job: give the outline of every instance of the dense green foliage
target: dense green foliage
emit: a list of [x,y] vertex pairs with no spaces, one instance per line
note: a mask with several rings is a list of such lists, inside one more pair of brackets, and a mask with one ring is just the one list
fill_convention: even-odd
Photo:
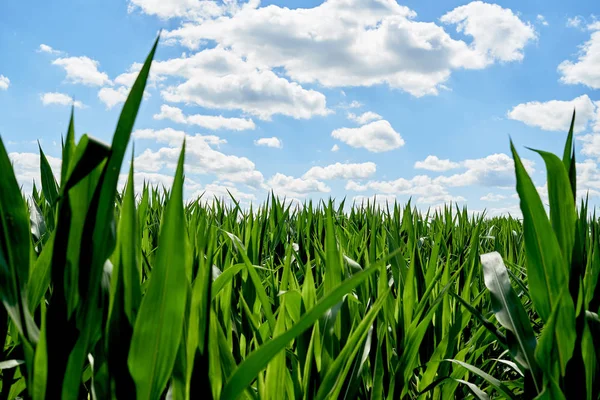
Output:
[[19,397],[34,399],[188,399],[192,398],[311,399],[488,398],[599,399],[600,387],[600,284],[600,223],[589,214],[585,203],[575,210],[576,178],[572,128],[562,158],[539,151],[548,169],[549,216],[514,147],[515,170],[524,221],[506,217],[488,219],[451,207],[424,214],[407,205],[352,207],[349,212],[331,202],[292,207],[273,196],[259,208],[242,209],[236,201],[183,202],[185,142],[170,191],[147,187],[136,197],[132,162],[125,191],[118,192],[117,183],[155,49],[155,44],[124,106],[110,147],[84,135],[76,143],[73,116],[63,145],[62,166],[58,183],[40,147],[41,191],[34,187],[32,198],[23,198],[5,148],[0,139],[0,288],[0,339],[2,343],[0,400]]

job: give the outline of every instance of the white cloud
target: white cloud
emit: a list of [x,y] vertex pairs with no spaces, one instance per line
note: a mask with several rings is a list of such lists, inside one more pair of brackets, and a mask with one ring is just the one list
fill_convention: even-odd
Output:
[[353,113],[348,113],[347,115],[348,119],[362,125],[372,121],[381,120],[382,116],[374,112],[368,111],[360,115],[357,115]]
[[512,110],[507,113],[508,118],[520,121],[530,126],[534,126],[549,131],[558,131],[567,132],[570,126],[573,110],[576,109],[575,132],[581,132],[586,129],[590,120],[594,119],[594,111],[596,107],[587,95],[582,95],[570,101],[553,100],[545,102],[534,101],[517,105]]
[[495,62],[522,60],[524,46],[536,37],[533,28],[519,19],[511,10],[479,2],[459,7],[442,17],[443,23],[458,24],[458,29],[473,38],[471,43],[454,39],[435,23],[415,21],[416,13],[392,0],[329,0],[315,7],[291,9],[272,5],[258,8],[248,7],[230,16],[185,23],[179,28],[165,33],[165,38],[177,40],[191,49],[197,49],[202,42],[213,41],[265,69],[282,67],[288,77],[300,83],[319,83],[325,87],[368,86],[382,84],[401,89],[415,96],[435,95],[454,69],[465,68],[482,68]]
[[[173,129],[172,127],[159,130],[149,129],[141,129],[135,130],[132,134],[133,138],[140,139],[149,139],[154,140],[159,143],[166,143],[172,146],[181,146],[184,139],[189,140],[190,136],[186,136],[185,132]],[[197,135],[193,136],[196,140],[200,140],[210,145],[218,146],[218,145],[227,143],[226,140],[214,135]]]
[[10,81],[8,77],[5,76],[0,74],[0,90],[7,90],[10,85]]
[[506,196],[499,194],[492,193],[488,193],[487,195],[481,197],[480,200],[484,201],[493,202],[498,202],[502,200],[506,199]]
[[171,0],[167,1],[159,0],[130,0],[128,11],[132,12],[138,9],[147,14],[151,15],[155,15],[162,19],[177,18],[200,21],[207,19],[215,18],[227,14],[233,14],[247,7],[255,7],[258,1],[252,0],[240,6],[237,0],[226,0],[222,3],[212,0]]
[[574,16],[576,17],[571,17],[567,18],[567,21],[566,26],[568,27],[572,27],[576,28],[580,27],[583,21],[581,17],[579,16]]
[[[507,187],[513,185],[515,181],[514,174],[514,163],[511,157],[503,153],[497,153],[478,159],[470,159],[460,162],[462,166],[467,169],[464,173],[461,173],[450,176],[440,176],[435,178],[435,182],[445,186],[458,187],[476,185],[494,187]],[[526,159],[522,159],[523,165],[530,174],[535,171],[533,161]]]
[[184,137],[186,141],[186,170],[188,174],[216,175],[219,179],[237,183],[242,183],[254,187],[260,187],[263,183],[264,179],[262,174],[256,170],[254,162],[245,157],[240,157],[233,155],[228,155],[212,148],[227,142],[215,135],[187,135],[182,131],[167,128],[162,130],[144,129],[134,131],[132,136],[136,139],[146,139],[153,140],[159,143],[166,143],[170,147],[163,147],[155,151],[147,149],[134,159],[136,168],[142,171],[157,172],[164,168],[174,170],[180,153]]
[[438,204],[466,202],[466,198],[462,196],[457,196],[449,194],[427,194],[417,198],[417,203],[432,204]]
[[336,152],[339,151],[339,146],[336,144],[334,144],[331,149],[332,152]]
[[566,60],[559,64],[558,71],[561,75],[560,81],[567,84],[582,84],[594,89],[600,89],[600,68],[597,67],[600,65],[600,23],[588,25],[588,28],[592,31],[590,39],[581,46],[578,56],[577,61]]
[[[350,103],[342,103],[337,106],[337,108],[350,109],[354,109],[363,107],[363,105],[361,102],[354,100]],[[345,97],[345,92],[344,95]]]
[[[268,121],[273,115],[280,114],[299,119],[307,119],[317,115],[325,116],[332,112],[327,108],[325,95],[315,90],[307,90],[297,83],[288,80],[267,69],[262,68],[221,47],[216,47],[198,52],[189,57],[185,55],[164,61],[154,61],[152,68],[151,79],[162,82],[167,77],[174,77],[183,82],[166,86],[160,93],[167,102],[194,104],[213,109],[240,110]],[[129,82],[133,80],[133,73],[126,73],[117,78],[121,82]],[[135,71],[139,67],[135,64],[129,69]]]
[[208,108],[216,109],[241,110],[264,120],[269,120],[273,114],[280,114],[299,119],[308,119],[315,115],[327,116],[326,100],[323,94],[314,90],[307,90],[298,84],[279,77],[271,71],[256,71],[245,74],[224,76],[211,78],[198,75],[177,86],[171,86],[162,92],[163,98],[168,102],[193,103]]
[[180,108],[174,107],[167,105],[162,105],[159,114],[155,114],[153,118],[158,120],[167,119],[177,123],[192,125],[197,125],[212,130],[224,129],[238,131],[255,129],[255,125],[252,119],[236,118],[227,118],[220,115],[218,116],[203,115],[197,114],[186,116]]
[[425,175],[419,175],[410,179],[400,178],[389,181],[370,181],[362,185],[352,180],[348,181],[345,188],[349,191],[365,191],[370,190],[378,193],[387,194],[405,195],[417,197],[417,202],[428,204],[444,202],[456,202],[466,200],[461,196],[454,196],[447,192],[447,188],[435,179]]
[[505,9],[496,4],[491,4],[475,1],[463,6],[459,6],[441,18],[441,22],[457,24],[457,31],[473,37],[472,47],[480,53],[486,55],[489,60],[512,61],[519,61],[524,58],[523,49],[529,42],[536,39],[536,33],[531,24],[522,22],[510,9]]
[[[36,153],[23,153],[13,152],[9,154],[18,183],[22,186],[23,190],[26,194],[31,194],[33,187],[33,183],[35,180],[38,190],[41,190],[40,182],[40,164],[39,166],[40,156]],[[56,179],[59,180],[60,176],[61,160],[46,154],[46,157],[54,174]]]
[[40,44],[40,45],[37,51],[38,52],[53,54],[60,54],[61,52],[52,48],[51,46],[44,44]]
[[296,178],[279,173],[277,173],[267,181],[267,186],[275,193],[282,196],[297,198],[301,198],[311,193],[319,192],[324,193],[328,193],[331,189],[324,183],[312,178]]
[[313,167],[306,172],[303,176],[303,178],[311,178],[319,180],[346,179],[363,179],[371,177],[376,171],[376,164],[372,162],[358,163],[349,163],[343,164],[338,162],[324,167]]
[[378,120],[356,128],[342,128],[334,130],[331,134],[333,138],[338,139],[352,147],[359,148],[364,148],[372,152],[383,152],[392,150],[401,147],[405,143],[399,133],[394,130],[388,121],[384,120]]
[[418,169],[422,169],[439,172],[454,169],[459,167],[460,165],[459,163],[453,162],[448,159],[440,159],[434,155],[428,155],[425,160],[415,162],[414,168]]
[[600,134],[600,101],[596,101],[594,104],[596,108],[595,116],[593,117],[591,125],[591,129],[595,132],[599,132]]
[[116,89],[108,87],[101,88],[98,93],[98,98],[106,105],[107,109],[111,109],[117,105],[125,102],[129,93],[129,91],[125,86],[121,86]]
[[581,154],[586,156],[595,158],[600,159],[600,134],[588,134],[576,138],[584,143],[581,150]]
[[111,85],[112,83],[107,74],[98,70],[99,62],[83,55],[79,57],[73,57],[59,58],[53,61],[52,64],[60,66],[65,69],[67,76],[67,80],[72,83],[93,86]]
[[73,101],[73,98],[70,96],[62,93],[56,92],[48,92],[40,95],[41,100],[44,106],[54,104],[65,105],[69,106],[72,105],[77,108],[83,108],[85,107],[81,101]]
[[282,148],[283,146],[281,140],[276,137],[272,137],[268,138],[264,137],[254,141],[254,144],[258,146],[263,146],[275,148]]
[[536,16],[536,20],[541,24],[544,26],[548,26],[549,24],[543,15],[539,14]]
[[587,159],[582,162],[576,164],[577,176],[577,180],[578,190],[600,190],[600,170],[597,163],[591,159]]

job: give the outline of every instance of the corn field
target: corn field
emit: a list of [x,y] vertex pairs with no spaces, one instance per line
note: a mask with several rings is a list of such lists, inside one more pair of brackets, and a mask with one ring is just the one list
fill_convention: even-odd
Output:
[[407,204],[352,206],[348,212],[343,201],[293,206],[273,196],[262,206],[243,208],[235,201],[185,201],[183,197],[185,142],[170,190],[145,186],[141,194],[134,193],[133,159],[125,190],[117,191],[117,183],[158,40],[156,41],[125,103],[110,146],[83,134],[76,143],[73,113],[63,142],[62,165],[58,181],[40,147],[41,185],[30,196],[22,194],[3,143],[0,139],[0,307],[1,374],[0,399],[323,399],[492,399],[600,399],[600,284],[600,224],[585,202],[576,205],[576,169],[572,123],[562,158],[539,150],[548,174],[549,214],[511,143],[523,220],[506,217],[487,218],[452,206],[426,214]]

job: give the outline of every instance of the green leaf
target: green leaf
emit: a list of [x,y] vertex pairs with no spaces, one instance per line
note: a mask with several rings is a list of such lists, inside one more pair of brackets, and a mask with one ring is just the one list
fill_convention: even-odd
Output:
[[577,334],[575,328],[575,315],[572,300],[568,291],[568,287],[565,287],[558,303],[555,307],[549,319],[545,325],[541,335],[538,347],[535,353],[537,359],[540,365],[545,372],[547,377],[553,375],[554,370],[555,360],[559,363],[561,374],[564,377],[568,362],[571,358],[574,350]]
[[516,397],[508,387],[499,380],[495,378],[478,368],[465,362],[454,359],[446,359],[445,361],[451,362],[455,364],[459,365],[482,378],[493,386],[505,396],[510,399],[516,399]]
[[183,167],[185,148],[184,143],[176,170],[172,191],[164,212],[155,262],[147,291],[142,301],[135,323],[128,361],[129,370],[136,384],[137,399],[157,399],[165,389],[175,362],[183,327],[187,296],[190,286],[189,278],[186,271],[191,267],[191,256],[183,205]]
[[560,244],[548,219],[538,193],[531,179],[527,173],[511,141],[511,148],[514,160],[517,183],[517,189],[520,199],[520,205],[523,215],[525,250],[527,261],[527,269],[530,295],[536,309],[543,321],[547,321],[557,301],[563,285],[568,285],[568,267],[562,255]]
[[58,196],[58,185],[48,161],[38,141],[38,144],[40,156],[40,172],[42,188],[44,195],[49,202],[52,207],[56,203]]
[[51,281],[51,265],[54,243],[55,234],[52,234],[46,243],[42,251],[34,263],[27,285],[28,303],[31,312],[35,311],[42,301]]
[[111,288],[111,295],[108,320],[107,345],[108,351],[107,360],[111,378],[114,382],[115,393],[118,398],[135,398],[135,389],[133,379],[127,367],[127,361],[136,317],[141,301],[141,287],[140,266],[138,258],[140,251],[138,242],[139,238],[137,227],[137,216],[135,208],[133,162],[132,160],[122,205],[117,231],[117,247],[114,255],[115,263],[112,273]]
[[465,385],[473,394],[476,397],[480,400],[489,400],[489,396],[474,384],[464,380],[458,379],[456,379],[456,381]]
[[13,170],[11,162],[2,140],[0,138],[0,170],[3,176],[0,180],[0,297],[8,313],[22,335],[33,344],[37,343],[39,330],[30,314],[24,289],[29,277],[29,273],[31,246],[29,218],[27,208]]
[[71,163],[74,161],[73,158],[75,154],[76,144],[75,146],[74,129],[74,106],[72,106],[71,111],[68,129],[67,132],[67,137],[63,145],[62,152],[61,177],[61,188],[65,186],[68,178],[69,172],[73,169]]
[[135,207],[134,186],[133,159],[132,159],[126,188],[121,210],[117,234],[117,262],[116,267],[122,272],[124,301],[123,308],[131,324],[133,325],[141,300],[141,266],[138,258],[140,253],[139,248],[138,239],[137,216]]
[[33,382],[33,386],[30,390],[33,400],[44,400],[45,398],[48,373],[49,366],[48,363],[47,344],[46,339],[46,307],[43,303],[41,307],[42,317],[42,325],[40,335],[40,339],[35,350],[34,361],[33,376],[31,380]]
[[574,108],[571,122],[570,127],[564,149],[562,161],[565,169],[568,172],[572,195],[575,202],[576,199],[576,169],[575,152],[575,148],[573,142],[574,125],[575,121],[576,114],[576,110]]
[[523,306],[510,283],[507,270],[499,253],[494,252],[480,255],[483,271],[485,284],[490,292],[492,307],[498,322],[507,329],[507,340],[511,354],[523,366],[531,371],[536,387],[541,391],[541,385],[539,369],[535,358],[536,340],[533,330]]
[[569,179],[568,172],[559,158],[553,154],[544,151],[534,150],[543,157],[547,169],[548,183],[548,191],[550,206],[550,220],[561,249],[564,261],[570,265],[575,240],[575,228],[577,217],[573,196]]
[[336,237],[332,211],[334,206],[330,203],[326,210],[325,249],[326,255],[325,259],[326,263],[324,282],[324,293],[327,294],[340,284],[342,275],[342,263],[341,254],[338,248]]

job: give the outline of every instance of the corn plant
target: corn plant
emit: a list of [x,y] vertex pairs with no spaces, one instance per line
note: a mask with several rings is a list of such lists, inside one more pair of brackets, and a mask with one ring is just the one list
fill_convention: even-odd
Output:
[[[538,192],[511,142],[521,208],[523,215],[523,227],[528,285],[522,292],[532,303],[534,312],[528,314],[511,284],[507,269],[498,251],[481,255],[485,284],[489,291],[493,310],[498,321],[506,330],[506,344],[513,359],[525,374],[525,394],[528,398],[545,399],[598,399],[600,394],[599,366],[600,354],[596,349],[600,343],[600,320],[597,315],[600,304],[600,288],[597,284],[600,271],[600,250],[595,219],[589,225],[587,201],[582,203],[578,214],[576,208],[576,166],[573,140],[574,112],[562,159],[552,153],[536,150],[546,164],[550,214],[548,218]],[[534,332],[531,322],[542,326],[539,341]]]

